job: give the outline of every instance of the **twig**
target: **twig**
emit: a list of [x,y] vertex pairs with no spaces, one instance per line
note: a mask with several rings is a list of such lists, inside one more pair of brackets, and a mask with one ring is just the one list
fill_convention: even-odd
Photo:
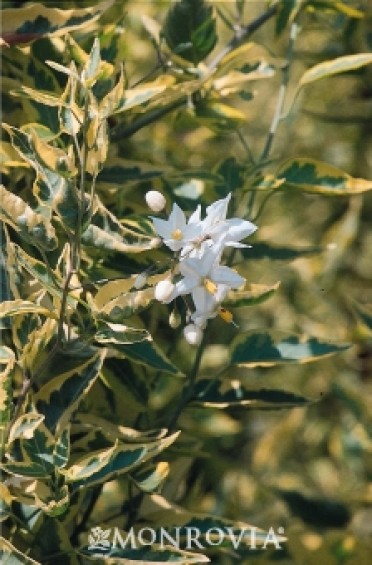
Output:
[[[258,17],[249,24],[245,26],[234,26],[235,34],[228,44],[222,49],[208,65],[208,75],[214,72],[214,71],[223,58],[234,49],[247,40],[248,38],[277,12],[277,4],[274,4]],[[156,121],[165,115],[187,103],[187,97],[183,97],[163,108],[157,109],[142,116],[128,125],[119,126],[113,130],[110,137],[111,141],[117,141],[131,136],[144,127]]]

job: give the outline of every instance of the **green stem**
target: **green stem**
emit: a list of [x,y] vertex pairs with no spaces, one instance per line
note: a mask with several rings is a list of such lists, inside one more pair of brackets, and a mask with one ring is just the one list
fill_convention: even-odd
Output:
[[189,374],[188,379],[172,417],[169,422],[167,427],[169,432],[173,431],[182,412],[185,407],[193,396],[195,382],[198,375],[199,370],[202,357],[207,341],[208,335],[208,326],[204,332],[202,340],[197,349],[192,368]]

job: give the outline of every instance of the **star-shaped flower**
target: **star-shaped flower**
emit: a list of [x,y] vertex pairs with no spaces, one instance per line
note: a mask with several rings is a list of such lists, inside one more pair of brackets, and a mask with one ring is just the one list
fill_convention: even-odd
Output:
[[187,223],[185,214],[179,206],[175,202],[168,220],[152,217],[153,224],[157,232],[163,240],[165,245],[166,245],[173,251],[179,251],[190,242],[198,238],[201,232],[200,217],[200,207],[194,212]]

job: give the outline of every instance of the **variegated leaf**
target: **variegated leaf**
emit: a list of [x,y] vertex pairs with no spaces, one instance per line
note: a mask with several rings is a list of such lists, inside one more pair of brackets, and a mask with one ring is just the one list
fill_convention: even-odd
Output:
[[83,397],[87,394],[97,378],[103,362],[105,350],[98,350],[89,359],[70,370],[54,378],[42,387],[35,396],[35,405],[40,414],[44,414],[46,426],[54,433],[59,432],[65,428],[73,413],[77,408]]
[[277,178],[284,181],[279,187],[279,191],[289,188],[327,196],[351,196],[372,190],[372,180],[367,180],[359,178],[354,178],[343,171],[326,163],[310,159],[299,158],[289,160],[282,164],[276,173]]
[[53,250],[57,245],[57,240],[54,228],[42,215],[37,213],[24,201],[18,196],[6,190],[4,186],[0,184],[0,219],[14,228],[24,239],[37,246],[46,250]]

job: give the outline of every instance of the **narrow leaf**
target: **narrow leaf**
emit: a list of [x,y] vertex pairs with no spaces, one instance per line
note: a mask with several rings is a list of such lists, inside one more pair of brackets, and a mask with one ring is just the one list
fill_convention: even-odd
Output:
[[209,380],[205,379],[198,382],[196,385],[192,402],[198,405],[217,408],[240,407],[248,406],[254,408],[271,408],[269,409],[278,408],[278,409],[304,406],[312,401],[290,392],[280,390],[270,389],[249,390],[242,386],[239,381],[231,381]]
[[367,180],[359,178],[354,178],[343,171],[326,163],[310,159],[305,159],[300,158],[288,160],[280,166],[276,174],[278,178],[284,181],[279,188],[281,190],[288,188],[300,190],[311,193],[319,194],[327,196],[351,196],[372,190],[372,180]]
[[339,57],[316,65],[307,70],[302,76],[299,82],[299,88],[318,80],[337,74],[354,70],[372,63],[372,53],[357,53],[359,54]]
[[345,350],[351,346],[344,344],[336,344],[327,342],[323,342],[313,337],[301,339],[300,337],[293,335],[283,337],[271,334],[267,332],[251,332],[241,335],[233,342],[231,360],[231,365],[248,367],[263,366],[271,366],[286,363],[305,363],[315,361],[321,358],[326,357]]

